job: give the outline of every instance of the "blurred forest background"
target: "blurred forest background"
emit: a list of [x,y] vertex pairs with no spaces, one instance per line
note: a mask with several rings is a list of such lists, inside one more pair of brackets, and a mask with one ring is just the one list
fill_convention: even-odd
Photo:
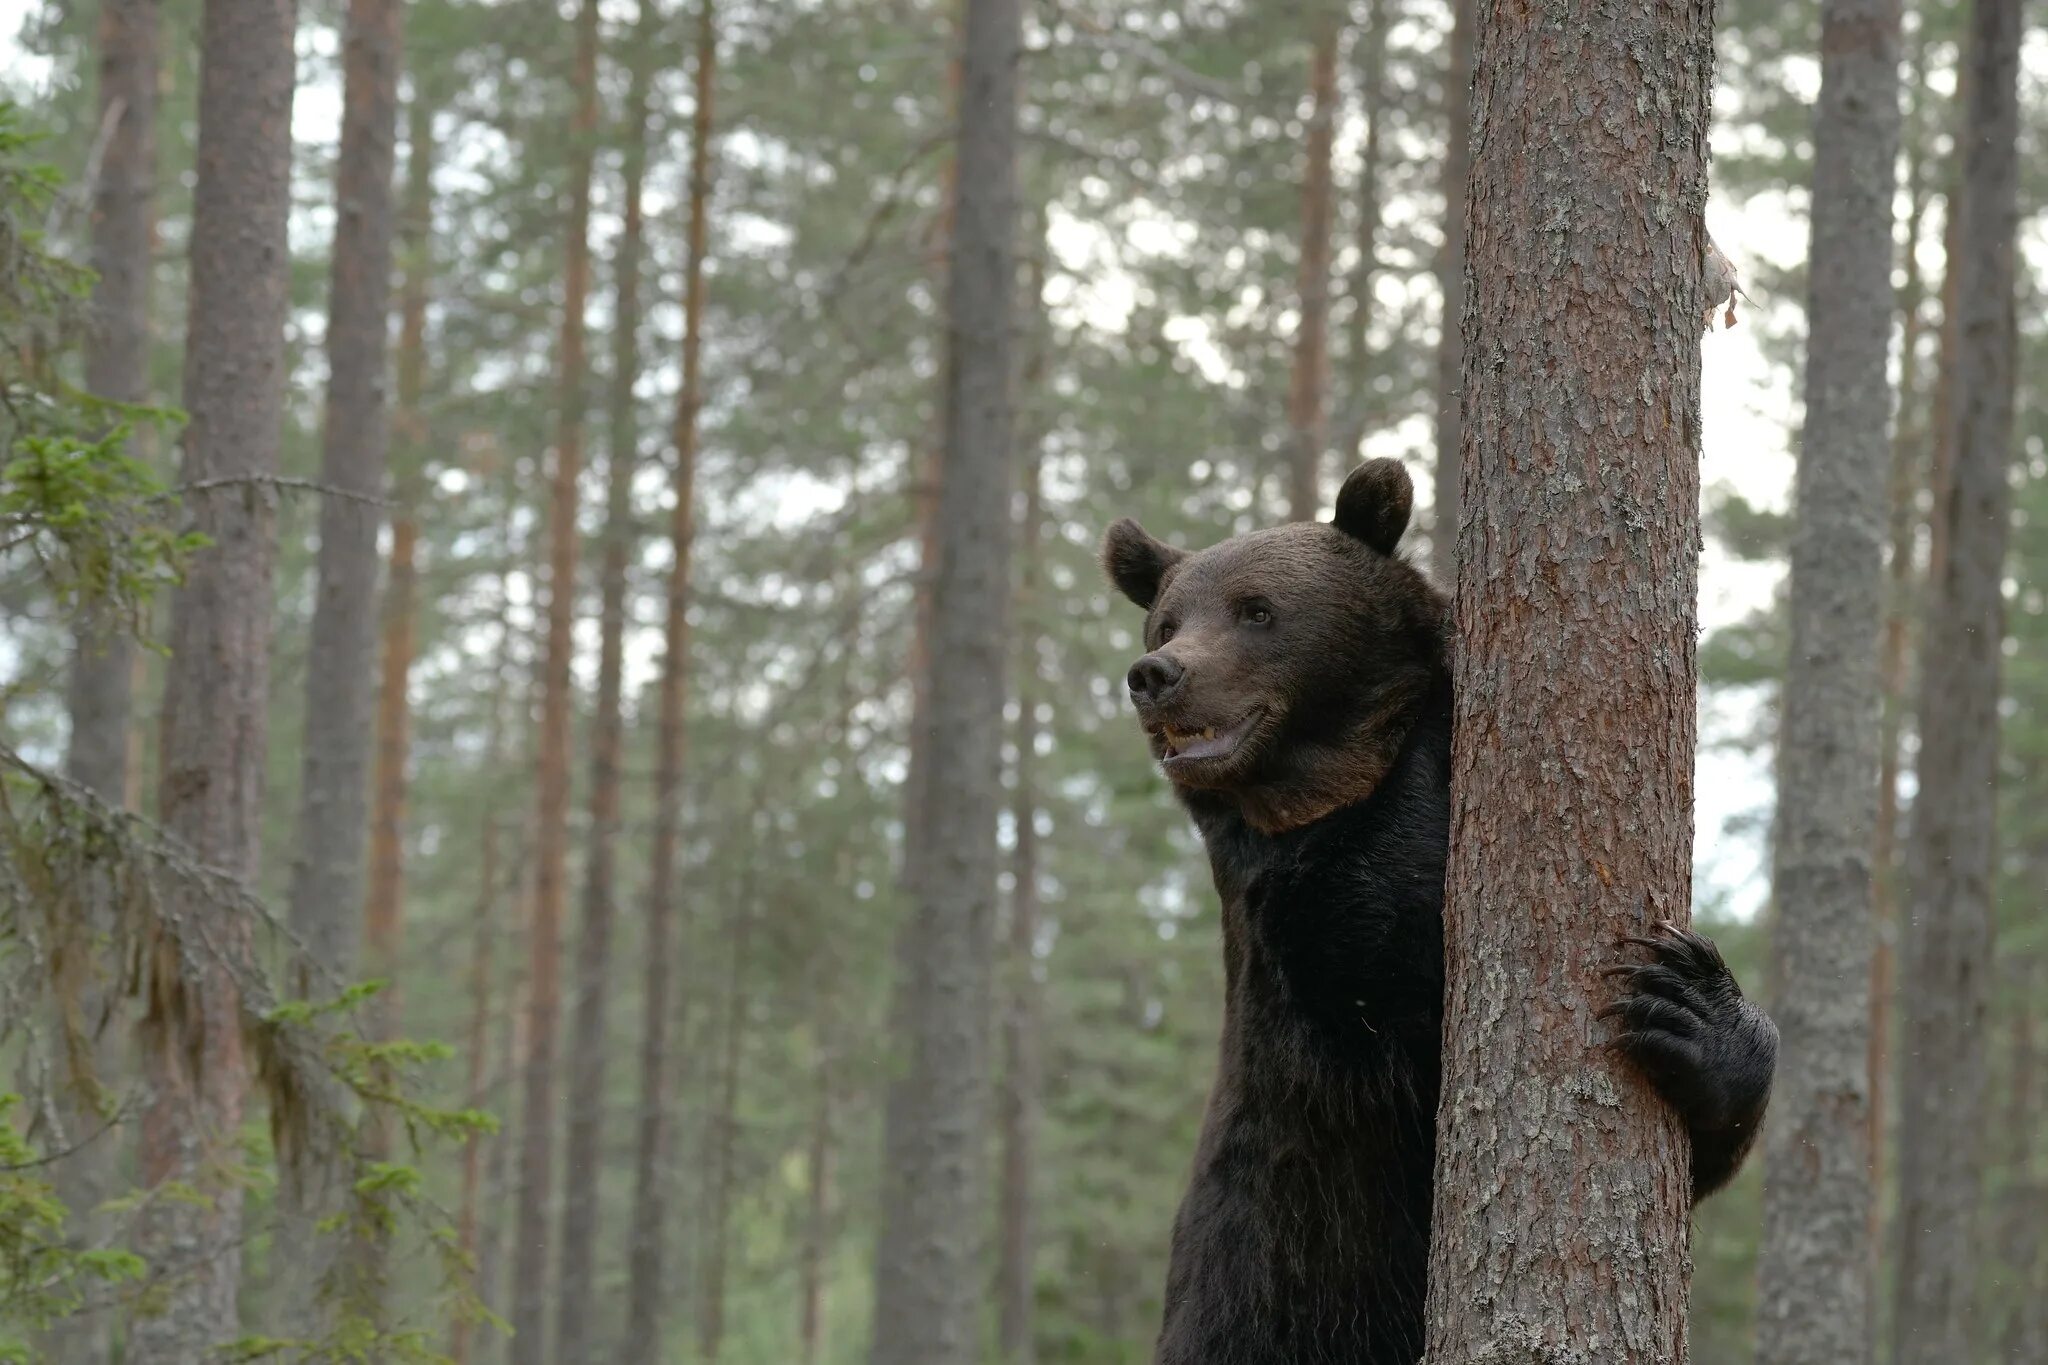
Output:
[[[932,532],[954,140],[957,13],[941,0],[377,0],[310,0],[296,17],[281,424],[270,601],[236,597],[268,666],[237,675],[267,706],[254,888],[292,932],[254,934],[277,999],[388,980],[345,1006],[371,1044],[323,1044],[356,1097],[337,1099],[281,1045],[257,1058],[238,1188],[242,1262],[225,1299],[251,1340],[300,1336],[316,1216],[276,1175],[272,1111],[357,1122],[398,1202],[366,1211],[383,1264],[361,1358],[857,1362],[868,1357],[907,908],[902,882],[923,560]],[[1443,226],[1466,118],[1445,2],[1112,4],[1050,0],[1027,7],[1020,75],[1015,552],[983,1272],[991,1357],[1103,1363],[1150,1358],[1168,1239],[1215,1058],[1222,952],[1204,857],[1135,733],[1121,685],[1138,619],[1101,584],[1094,546],[1117,515],[1194,546],[1282,518],[1305,450],[1326,498],[1361,452],[1408,459],[1423,493],[1414,553],[1426,555],[1439,417],[1457,375],[1440,365],[1441,282],[1463,271]],[[1744,273],[1739,327],[1708,337],[1699,918],[1769,1004],[1767,841],[1798,405],[1819,5],[1722,3],[1710,225]],[[10,400],[43,375],[129,403],[183,405],[202,16],[198,0],[52,0],[17,11],[3,89]],[[2048,34],[2036,13],[2021,60],[2020,349],[1998,822],[1996,977],[1978,1048],[1991,1076],[1977,1189],[1981,1359],[2048,1362],[2048,230]],[[72,678],[76,641],[115,635],[11,528],[0,541],[0,737],[7,746],[11,899],[78,812],[37,774],[65,770],[112,805],[156,814],[167,654],[156,647],[98,653],[97,692]],[[1887,791],[1909,821],[1916,736],[1910,632],[1924,562],[1964,3],[1907,0],[1898,214]],[[27,1026],[67,959],[7,945],[17,1138],[0,1223],[25,1246],[51,1240],[20,1201],[54,1194],[113,1248],[160,1211],[136,1202],[136,1044],[125,1016],[96,1043],[107,1125],[89,1181],[34,1163],[101,1129],[50,1097],[76,1032]],[[58,1361],[113,1360],[149,1270],[105,1257],[81,1268],[48,1251],[0,1300],[0,1334]],[[132,509],[80,575],[132,604],[144,640],[169,643],[168,602],[137,589],[216,550],[178,546],[148,480],[174,484],[174,420],[134,419]],[[1762,1162],[1699,1213],[1692,1349],[1711,1365],[1751,1355]],[[44,254],[127,282],[117,358],[80,326],[68,288],[20,290]],[[337,166],[345,117],[397,128],[378,155]],[[1880,859],[1880,942],[1894,937],[1896,838]],[[471,1255],[480,1304],[522,1329],[516,1347],[455,1288]],[[1893,996],[1879,990],[1877,1069],[1946,1061],[1886,1056]],[[364,214],[391,238],[388,292],[364,243]],[[129,205],[127,246],[95,236],[113,203]],[[366,63],[343,101],[345,25]]]

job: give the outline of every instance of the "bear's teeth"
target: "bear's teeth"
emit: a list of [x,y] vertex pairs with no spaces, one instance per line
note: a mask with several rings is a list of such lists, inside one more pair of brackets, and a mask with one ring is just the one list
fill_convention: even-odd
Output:
[[1201,737],[1205,740],[1213,740],[1215,737],[1213,727],[1205,727],[1201,732]]

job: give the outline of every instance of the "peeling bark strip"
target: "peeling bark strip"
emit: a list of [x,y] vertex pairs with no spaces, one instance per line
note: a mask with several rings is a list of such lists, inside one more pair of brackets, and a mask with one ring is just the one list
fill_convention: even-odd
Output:
[[1976,0],[1964,56],[1962,176],[1954,207],[1952,346],[1942,360],[1952,400],[1944,416],[1942,449],[1954,462],[1936,486],[1934,545],[1921,636],[1919,783],[1906,857],[1911,896],[1905,906],[1900,1042],[1899,1239],[1895,1340],[1896,1365],[1927,1365],[1971,1359],[1984,1109],[1986,1031],[1991,970],[2004,561],[2009,531],[2016,367],[2015,240],[2018,172],[2020,0]]
[[[174,598],[161,733],[159,817],[200,862],[252,881],[259,859],[268,709],[268,656],[275,553],[275,503],[269,487],[249,481],[278,472],[284,392],[295,8],[290,0],[206,0],[202,18],[197,167],[190,238],[190,284],[183,392],[189,415],[179,482],[213,486],[186,496],[192,527],[209,537]],[[163,1280],[164,1294],[131,1324],[125,1357],[158,1365],[195,1365],[237,1335],[243,1189],[232,1175],[248,1074],[234,983],[221,967],[196,996],[153,994],[140,1038],[148,1097],[141,1124],[141,1175],[147,1188],[183,1180],[209,1201],[155,1200],[141,1219],[135,1248]],[[223,951],[249,953],[245,927]]]
[[1446,905],[1446,1030],[1428,1317],[1429,1359],[1438,1365],[1583,1360],[1685,1365],[1690,1178],[1677,1120],[1600,1048],[1609,1031],[1594,1020],[1617,936],[1688,916],[1696,691],[1700,301],[1713,12],[1710,0],[1652,6],[1483,8],[1478,26],[1467,276],[1452,843]]
[[1776,918],[1772,934],[1783,1056],[1766,1144],[1764,1235],[1758,1271],[1758,1365],[1827,1365],[1871,1359],[1873,1353],[1869,1045],[1873,886],[1882,690],[1878,658],[1890,476],[1888,351],[1892,317],[1892,208],[1899,129],[1899,0],[1824,0],[1821,15],[1822,82],[1815,125],[1804,437],[1798,471],[1790,598],[1792,645],[1783,699],[1773,877]]

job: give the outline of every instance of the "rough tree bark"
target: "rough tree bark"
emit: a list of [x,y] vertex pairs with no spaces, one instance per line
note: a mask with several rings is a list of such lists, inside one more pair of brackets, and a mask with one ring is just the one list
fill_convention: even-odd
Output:
[[673,1029],[676,935],[675,870],[687,736],[685,710],[689,657],[688,603],[690,594],[698,424],[701,395],[700,369],[717,49],[716,11],[713,0],[698,0],[681,381],[672,428],[675,457],[663,666],[659,688],[655,812],[646,916],[645,977],[639,1056],[639,1109],[636,1121],[634,1203],[629,1238],[628,1311],[622,1354],[626,1360],[651,1360],[658,1356],[663,1302],[671,1291],[665,1273],[669,1183],[667,1173],[673,1080],[669,1042]]
[[920,1174],[884,1208],[882,1246],[903,1258],[895,1268],[878,1267],[873,1360],[877,1365],[964,1365],[978,1350],[980,1171],[988,1089],[988,1012],[997,863],[996,830],[1009,580],[1010,410],[1016,187],[1017,66],[1022,42],[1019,0],[968,0],[965,12],[958,159],[947,298],[944,472],[932,593],[928,749],[916,863],[907,876],[929,937],[917,956],[909,1017],[907,1088],[917,1103],[889,1111],[883,1136],[887,1170]]
[[1301,227],[1297,263],[1297,321],[1288,404],[1289,438],[1288,471],[1289,518],[1313,521],[1319,509],[1321,461],[1328,437],[1326,410],[1333,190],[1333,148],[1337,115],[1337,66],[1340,26],[1334,11],[1315,15],[1309,81],[1311,108],[1305,139],[1305,162],[1301,198]]
[[1906,905],[1900,1019],[1899,1253],[1893,1326],[1895,1365],[1929,1365],[1970,1359],[1985,1077],[1985,1032],[1992,953],[1992,897],[2003,615],[2002,578],[2008,532],[2016,360],[2015,263],[2020,0],[1978,0],[1973,7],[1963,73],[1962,179],[1952,210],[1955,216],[1953,373],[1945,444],[1953,465],[1937,483],[1935,543],[1921,628],[1918,788],[1906,853],[1911,900]]
[[529,1034],[520,1123],[520,1180],[511,1307],[513,1365],[540,1365],[546,1357],[547,1307],[554,1299],[547,1289],[556,1100],[555,1079],[560,1005],[560,962],[568,834],[570,720],[578,537],[578,480],[582,462],[585,372],[585,308],[588,296],[590,207],[597,126],[598,0],[580,0],[574,27],[572,148],[563,271],[562,319],[557,352],[557,421],[550,478],[547,638],[542,687],[535,840],[535,889],[529,951]]
[[582,1365],[602,1359],[593,1326],[597,1304],[593,1286],[599,1208],[598,1175],[604,1160],[607,1021],[616,897],[615,874],[623,733],[622,684],[628,565],[639,547],[631,498],[639,457],[633,388],[638,377],[639,283],[643,236],[642,188],[645,174],[652,62],[659,51],[657,5],[642,0],[631,52],[622,176],[623,224],[614,262],[616,296],[608,412],[607,505],[600,569],[600,656],[595,714],[591,734],[590,817],[568,1070],[567,1124],[555,1360],[560,1365]]
[[[100,397],[128,403],[144,403],[149,394],[151,248],[154,241],[158,0],[105,0],[98,27],[98,109],[106,140],[93,193],[90,258],[96,274],[85,352],[86,388]],[[67,775],[115,807],[129,803],[132,694],[137,650],[119,622],[93,616],[78,623],[67,696],[70,730],[65,762]],[[80,1147],[51,1170],[57,1194],[80,1221],[110,1194],[114,1146],[103,1140]],[[102,1124],[100,1080],[112,1074],[116,1038],[95,1039],[90,1076],[71,1071],[59,1103],[66,1128],[60,1146],[77,1145]],[[90,1365],[107,1357],[111,1342],[108,1315],[87,1313],[56,1325],[46,1341],[53,1358]],[[85,1018],[96,1016],[97,989],[81,1005]],[[77,1224],[87,1237],[96,1229],[88,1219]]]
[[1782,703],[1773,877],[1775,1013],[1784,1049],[1765,1146],[1764,1230],[1758,1276],[1758,1365],[1829,1365],[1871,1359],[1874,1348],[1869,1066],[1874,847],[1883,698],[1879,656],[1889,475],[1892,206],[1898,148],[1900,8],[1896,0],[1824,0],[1821,11],[1822,82],[1815,120],[1804,435],[1797,477],[1790,595],[1791,647]]
[[[316,593],[307,660],[300,802],[288,920],[319,966],[336,975],[353,971],[361,909],[368,810],[373,667],[377,621],[377,546],[388,445],[385,405],[401,26],[400,0],[349,0],[344,41],[344,94],[326,339],[330,371],[324,414],[320,481],[355,496],[324,495],[320,502]],[[334,985],[302,980],[292,984],[300,995],[331,993]]]
[[1443,315],[1436,353],[1436,457],[1431,539],[1431,572],[1448,592],[1456,582],[1460,508],[1461,390],[1463,379],[1463,324],[1467,278],[1468,193],[1471,170],[1473,47],[1477,23],[1476,0],[1453,0],[1453,26],[1449,41],[1444,93],[1446,152],[1442,175],[1444,205],[1443,238],[1436,263]]
[[1685,1365],[1690,1183],[1683,1129],[1647,1086],[1601,1049],[1599,969],[1614,961],[1616,937],[1688,917],[1695,726],[1700,334],[1712,31],[1711,0],[1648,7],[1487,9],[1477,32],[1464,387],[1452,846],[1447,883],[1445,1048],[1428,1312],[1429,1359],[1438,1365],[1585,1360]]
[[[266,482],[278,471],[284,391],[295,7],[290,0],[206,0],[201,21],[197,178],[194,191],[183,406],[189,415],[180,474],[192,526],[210,539],[174,597],[160,741],[159,817],[204,863],[252,881],[259,861],[275,538],[275,489]],[[194,992],[153,992],[139,1039],[146,1090],[141,1137],[141,1177],[146,1188],[181,1180],[209,1198],[154,1200],[141,1219],[135,1247],[164,1279],[164,1294],[130,1325],[126,1356],[163,1365],[194,1365],[236,1334],[243,1191],[231,1174],[248,1080],[236,991],[226,968],[215,967]],[[230,955],[250,953],[245,928],[219,946]]]

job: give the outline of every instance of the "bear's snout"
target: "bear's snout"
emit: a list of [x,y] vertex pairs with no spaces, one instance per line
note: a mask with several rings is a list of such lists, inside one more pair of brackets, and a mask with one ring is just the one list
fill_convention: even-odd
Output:
[[1127,686],[1134,703],[1141,707],[1153,707],[1163,704],[1177,693],[1185,680],[1185,671],[1181,665],[1163,653],[1152,653],[1141,657],[1127,673]]

